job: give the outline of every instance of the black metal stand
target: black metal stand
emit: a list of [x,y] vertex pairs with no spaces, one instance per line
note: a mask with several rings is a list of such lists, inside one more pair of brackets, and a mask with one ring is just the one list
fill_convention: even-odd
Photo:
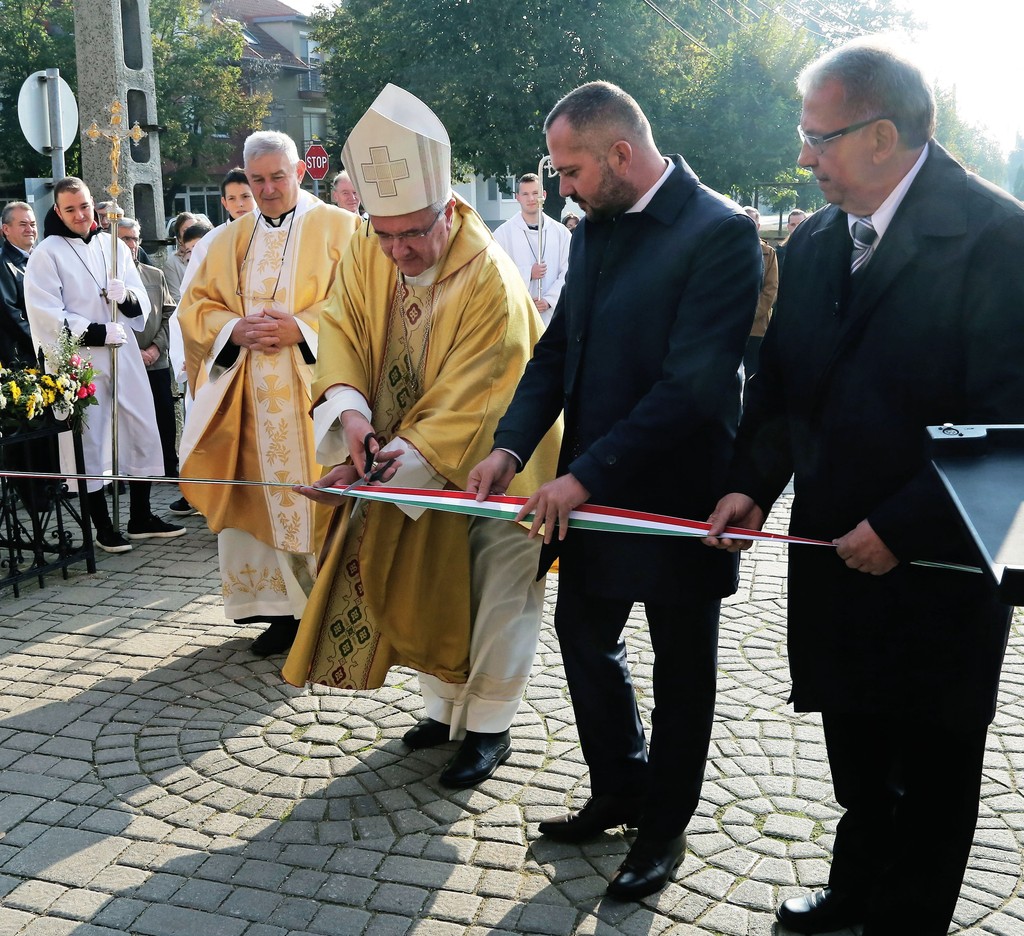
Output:
[[[21,583],[35,577],[43,587],[45,574],[60,569],[66,580],[68,566],[85,560],[89,573],[96,571],[94,548],[84,482],[80,482],[80,492],[72,493],[63,479],[26,479],[0,477],[0,588],[12,585],[15,596],[19,596]],[[29,431],[18,430],[0,435],[0,468],[20,471],[59,472],[58,440],[62,433],[72,433],[77,474],[83,472],[83,455],[80,435],[73,432],[68,424],[48,418],[40,428]]]

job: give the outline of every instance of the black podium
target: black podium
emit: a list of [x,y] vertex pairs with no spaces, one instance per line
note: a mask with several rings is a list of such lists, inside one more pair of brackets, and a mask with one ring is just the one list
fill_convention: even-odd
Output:
[[979,426],[946,425],[929,427],[932,462],[948,494],[962,519],[974,545],[983,570],[992,577],[997,587],[999,599],[1007,604],[1024,605],[1024,425],[987,425]]

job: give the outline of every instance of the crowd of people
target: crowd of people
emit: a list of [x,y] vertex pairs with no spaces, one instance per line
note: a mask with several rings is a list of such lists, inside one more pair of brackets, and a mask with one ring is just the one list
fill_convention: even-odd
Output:
[[[986,731],[993,716],[1011,609],[997,603],[985,579],[935,564],[968,562],[967,543],[930,470],[923,427],[941,422],[1024,423],[1023,205],[961,168],[934,139],[935,103],[920,69],[893,49],[867,38],[832,50],[802,73],[799,164],[813,173],[829,206],[813,214],[790,212],[787,239],[776,248],[760,238],[759,214],[704,186],[682,156],[662,154],[640,105],[620,87],[595,81],[567,93],[548,114],[543,130],[560,191],[582,210],[560,222],[543,214],[542,180],[530,172],[517,179],[518,213],[493,232],[452,189],[450,139],[438,116],[407,90],[388,84],[348,135],[328,206],[299,187],[306,169],[290,137],[256,131],[222,186],[225,224],[182,213],[173,224],[175,249],[162,271],[144,261],[134,219],[103,231],[106,212],[79,179],[61,179],[38,246],[31,206],[15,202],[4,208],[2,360],[30,360],[64,328],[83,341],[102,374],[118,354],[122,472],[216,481],[186,484],[173,513],[200,512],[217,537],[225,617],[260,632],[250,647],[257,656],[283,655],[286,681],[373,692],[395,665],[418,671],[424,714],[403,738],[410,750],[458,741],[439,783],[460,790],[490,779],[512,753],[512,724],[536,654],[547,570],[560,563],[555,625],[593,795],[581,810],[539,823],[542,836],[576,844],[623,825],[639,830],[607,893],[630,902],[660,891],[686,855],[686,828],[698,806],[714,715],[720,602],[737,589],[739,552],[751,545],[725,528],[757,529],[794,476],[791,533],[834,543],[835,549],[793,549],[787,610],[794,707],[821,713],[836,796],[846,811],[837,830],[828,887],[780,905],[777,919],[791,932],[820,934],[863,923],[865,936],[941,936],[951,921],[976,823]],[[353,484],[524,496],[518,523],[339,495]],[[585,504],[711,521],[706,540],[570,529],[570,512]],[[132,539],[181,536],[185,528],[152,516],[148,482],[132,482],[127,539],[113,529],[99,481],[90,482],[89,509],[101,549],[130,549]],[[635,602],[643,603],[654,651],[654,710],[648,727],[639,716],[622,630]],[[87,472],[110,472],[110,383],[104,376],[97,392],[105,415],[91,420],[84,437]],[[179,450],[174,445],[173,385],[189,400]],[[122,239],[116,277],[108,269],[112,235]]]

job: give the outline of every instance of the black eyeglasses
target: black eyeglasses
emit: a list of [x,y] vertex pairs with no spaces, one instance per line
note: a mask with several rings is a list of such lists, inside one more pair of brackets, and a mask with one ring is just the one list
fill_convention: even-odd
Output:
[[822,153],[826,144],[843,136],[864,128],[880,120],[892,120],[892,118],[884,116],[880,116],[859,122],[826,134],[807,134],[801,126],[797,126],[797,131],[802,143]]
[[427,237],[434,227],[447,206],[447,202],[438,212],[429,226],[424,229],[417,231],[413,231],[396,234],[388,234],[376,232],[379,242],[386,246],[396,242],[408,242]]

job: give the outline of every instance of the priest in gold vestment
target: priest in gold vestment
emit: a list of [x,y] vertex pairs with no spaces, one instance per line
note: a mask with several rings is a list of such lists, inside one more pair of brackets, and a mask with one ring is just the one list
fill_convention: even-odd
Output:
[[[342,155],[369,216],[353,239],[321,320],[320,349],[313,388],[318,460],[335,467],[317,487],[349,484],[365,471],[364,442],[369,432],[386,438],[380,457],[399,456],[397,472],[383,482],[403,487],[464,489],[470,469],[489,449],[496,424],[543,328],[523,281],[474,209],[451,193],[449,140],[442,124],[424,104],[404,90],[389,84],[352,131]],[[426,714],[403,738],[411,748],[422,748],[461,738],[462,744],[439,778],[448,787],[470,787],[490,777],[511,754],[510,726],[525,688],[536,649],[543,603],[543,580],[538,581],[539,544],[514,523],[341,498],[307,489],[313,499],[338,504],[323,552],[317,582],[283,675],[296,686],[311,681],[354,690],[380,687],[391,665],[418,669]],[[558,433],[554,431],[516,480],[523,492],[554,475]]]
[[290,646],[314,581],[318,526],[312,503],[292,492],[288,484],[308,484],[319,476],[312,434],[310,384],[317,355],[320,312],[334,285],[341,258],[358,221],[356,215],[325,204],[298,188],[305,169],[292,140],[282,133],[263,131],[249,135],[243,148],[245,170],[260,211],[240,219],[218,234],[180,302],[178,314],[185,346],[188,385],[195,397],[181,442],[181,478],[218,478],[278,482],[278,487],[184,484],[183,492],[217,534],[225,616],[242,625],[268,625],[251,647],[259,657],[285,651]]

